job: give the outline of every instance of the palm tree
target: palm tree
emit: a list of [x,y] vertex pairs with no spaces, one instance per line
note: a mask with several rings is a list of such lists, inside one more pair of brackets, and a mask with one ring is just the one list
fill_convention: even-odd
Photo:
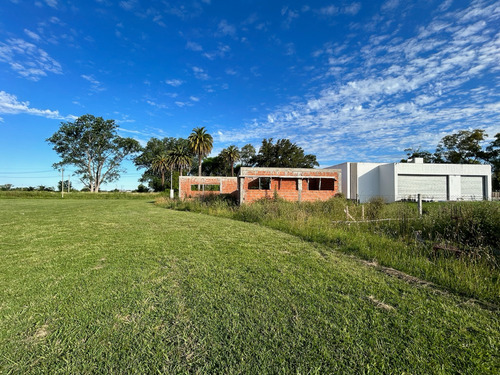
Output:
[[165,188],[165,174],[170,168],[171,167],[169,158],[168,157],[165,153],[161,153],[154,158],[152,162],[152,170],[157,173],[161,173],[162,186],[162,190],[166,189]]
[[231,176],[234,177],[234,163],[240,159],[240,153],[238,147],[232,145],[222,151],[221,153],[224,159],[229,163],[231,170]]
[[213,139],[211,135],[207,133],[204,127],[199,128],[195,128],[188,138],[189,145],[191,149],[198,157],[198,175],[201,176],[202,166],[202,161],[203,157],[209,155],[213,147]]
[[169,165],[173,168],[178,168],[181,176],[182,176],[182,169],[188,169],[191,165],[191,156],[190,152],[188,148],[181,144],[177,144],[174,148],[168,151],[167,158]]

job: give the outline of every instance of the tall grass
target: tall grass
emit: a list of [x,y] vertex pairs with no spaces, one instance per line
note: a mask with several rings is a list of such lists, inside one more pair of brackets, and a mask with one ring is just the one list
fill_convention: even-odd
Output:
[[416,277],[436,284],[449,290],[474,298],[496,303],[500,302],[500,271],[498,263],[500,238],[500,204],[493,202],[425,203],[423,218],[418,217],[416,203],[404,203],[384,204],[376,200],[362,206],[338,197],[325,202],[289,202],[275,199],[258,201],[250,205],[236,206],[231,200],[212,197],[208,200],[171,201],[166,199],[157,199],[157,204],[173,209],[190,211],[231,218],[242,221],[257,223],[295,235],[309,241],[325,244],[336,250],[352,254],[387,267],[391,267]]

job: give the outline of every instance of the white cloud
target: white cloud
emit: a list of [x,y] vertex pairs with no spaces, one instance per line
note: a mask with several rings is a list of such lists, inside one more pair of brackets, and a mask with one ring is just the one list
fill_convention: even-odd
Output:
[[150,100],[146,100],[147,103],[152,106],[157,108],[164,109],[168,108],[168,106],[164,104],[158,103],[154,101]]
[[49,6],[55,9],[57,9],[58,2],[56,1],[58,0],[45,0],[45,3]]
[[355,15],[359,12],[361,8],[361,4],[359,2],[355,2],[343,8],[343,12],[347,14],[354,15]]
[[192,69],[194,74],[197,79],[203,80],[207,80],[210,78],[208,74],[202,68],[194,66]]
[[388,0],[382,5],[381,9],[384,10],[392,10],[398,7],[399,5],[399,0]]
[[128,0],[126,1],[122,1],[119,3],[120,7],[124,9],[129,11],[133,9],[137,6],[137,0]]
[[[321,90],[277,108],[246,124],[244,134],[238,131],[224,131],[224,138],[242,142],[259,141],[264,137],[289,138],[310,153],[315,153],[319,160],[352,160],[395,161],[402,157],[404,148],[420,146],[431,150],[444,135],[472,127],[481,127],[491,133],[498,132],[500,117],[497,84],[477,86],[477,80],[495,79],[500,71],[500,32],[495,27],[500,21],[500,8],[486,5],[491,3],[477,1],[464,11],[436,15],[428,25],[418,30],[413,37],[402,39],[396,33],[378,34],[362,49],[354,50],[339,44],[328,44],[313,54],[318,61],[316,65],[323,64],[321,73],[316,67],[316,80],[322,82]],[[331,81],[332,68],[343,72],[340,80]],[[386,9],[398,7],[399,2],[386,2]],[[335,12],[325,8],[325,14]],[[464,23],[465,15],[469,21]]]
[[194,96],[190,96],[190,100],[194,102],[199,102],[200,99],[199,98]]
[[318,11],[321,15],[328,16],[336,15],[339,11],[339,8],[333,5],[329,5],[319,9]]
[[4,91],[0,91],[0,114],[26,114],[44,117],[51,119],[66,120],[71,120],[77,118],[74,116],[63,116],[56,110],[51,110],[47,109],[43,110],[35,108],[30,107],[30,103],[27,101],[19,101],[15,95],[8,93]]
[[450,7],[453,2],[453,0],[446,0],[439,6],[439,10],[442,11],[446,11]]
[[0,62],[4,62],[10,65],[11,69],[15,71],[21,76],[34,81],[38,81],[42,77],[47,76],[47,73],[62,74],[62,69],[60,64],[54,59],[49,56],[48,53],[34,44],[17,38],[9,39],[4,43],[0,42]]
[[103,91],[106,90],[106,89],[102,87],[102,83],[96,79],[95,79],[93,75],[83,75],[82,73],[81,77],[91,83],[91,87],[92,91],[97,92]]
[[221,44],[220,43],[217,49],[217,50],[205,53],[202,55],[210,60],[213,60],[218,57],[221,58],[225,57],[228,52],[230,52],[231,48],[227,45]]
[[27,29],[24,29],[25,34],[28,35],[28,36],[36,41],[40,41],[40,39],[41,39],[39,35],[34,32],[31,31]]
[[318,9],[314,10],[314,12],[324,17],[330,17],[340,15],[340,14],[355,15],[359,12],[361,8],[361,4],[358,2],[354,2],[346,6],[341,7],[331,4]]
[[195,42],[188,41],[186,45],[186,49],[194,51],[202,51],[203,49],[201,45]]
[[168,80],[165,80],[165,83],[168,85],[175,87],[177,87],[183,84],[184,82],[184,81],[177,79],[172,79]]
[[218,34],[222,35],[223,36],[228,36],[235,37],[236,35],[236,27],[233,25],[229,24],[226,20],[222,20],[218,25]]
[[287,7],[283,7],[281,11],[281,15],[285,18],[284,19],[282,23],[282,26],[287,29],[290,27],[292,22],[299,17],[299,13],[297,11],[290,9]]

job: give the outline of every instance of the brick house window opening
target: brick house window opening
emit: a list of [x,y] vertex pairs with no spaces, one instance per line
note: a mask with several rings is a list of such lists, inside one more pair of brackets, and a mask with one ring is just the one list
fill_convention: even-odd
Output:
[[335,190],[335,178],[309,178],[308,181],[308,190],[323,191],[331,191]]
[[220,191],[220,185],[218,184],[199,184],[200,188],[198,190],[198,184],[192,184],[191,187],[191,191]]
[[248,187],[248,189],[263,190],[270,190],[271,184],[271,178],[269,177],[257,177],[249,182]]

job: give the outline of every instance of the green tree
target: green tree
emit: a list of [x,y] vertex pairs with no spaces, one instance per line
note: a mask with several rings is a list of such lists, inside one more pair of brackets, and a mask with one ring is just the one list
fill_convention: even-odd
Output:
[[479,164],[481,160],[486,160],[486,155],[481,144],[487,136],[484,130],[478,129],[472,130],[474,131],[461,130],[454,134],[443,137],[436,147],[435,160],[437,162],[459,164]]
[[145,169],[139,181],[147,184],[156,191],[164,190],[165,186],[162,184],[161,175],[158,171],[153,169],[152,165],[155,158],[162,154],[168,154],[169,150],[172,150],[177,144],[181,144],[188,148],[188,140],[181,138],[168,137],[161,139],[155,138],[151,138],[143,149],[141,153],[134,158],[134,163],[137,169]]
[[123,138],[117,135],[117,126],[114,120],[105,120],[101,117],[86,114],[80,117],[73,122],[62,122],[59,130],[50,137],[46,141],[53,145],[53,150],[63,159],[58,163],[53,164],[55,168],[68,164],[76,166],[75,174],[79,176],[81,181],[87,186],[91,192],[98,192],[102,183],[112,182],[117,179],[122,171],[120,164],[128,156],[141,150],[139,143],[131,138]]
[[[64,185],[63,185],[61,181],[58,181],[57,190],[58,191],[60,192],[61,191],[61,187],[64,186],[64,190],[64,192],[68,192],[68,191],[72,190],[72,183],[69,181],[71,180],[64,180]],[[39,190],[41,190],[41,187],[39,187]],[[44,189],[42,190],[45,190],[45,186]]]
[[179,169],[180,176],[182,176],[182,171],[190,168],[192,160],[192,155],[189,149],[185,145],[181,144],[177,144],[176,146],[167,153],[168,164],[175,168]]
[[287,139],[280,139],[275,143],[273,143],[273,138],[264,139],[258,153],[253,160],[253,164],[259,167],[270,167],[293,168],[312,168],[319,165],[316,159],[316,156],[311,154],[305,154],[303,149]]
[[161,153],[154,158],[151,166],[152,170],[160,174],[161,176],[161,180],[162,190],[165,190],[165,175],[172,167],[171,161],[168,157],[166,153]]
[[232,145],[227,148],[222,150],[221,152],[221,156],[228,162],[231,170],[231,176],[234,177],[234,163],[240,159],[240,153],[239,148],[234,145]]
[[226,176],[228,171],[227,170],[227,166],[226,162],[220,154],[214,157],[206,157],[203,161],[203,165],[204,175],[209,176]]
[[412,148],[408,148],[404,150],[407,154],[407,158],[401,160],[402,163],[406,163],[410,160],[417,158],[423,158],[424,163],[434,163],[435,159],[432,153],[430,152],[425,150],[421,150],[421,149],[420,145],[417,149]]
[[189,145],[194,154],[198,155],[198,175],[201,176],[202,174],[202,163],[203,157],[208,155],[212,151],[213,145],[213,139],[211,135],[207,133],[204,127],[193,129],[192,133],[188,136]]
[[498,191],[500,190],[500,133],[496,133],[494,140],[486,147],[486,156],[487,160],[492,166],[492,172],[493,176],[492,180],[493,190]]
[[253,161],[256,155],[256,151],[254,146],[251,144],[245,144],[241,149],[240,154],[240,158],[241,166],[245,167],[249,167],[253,166]]

